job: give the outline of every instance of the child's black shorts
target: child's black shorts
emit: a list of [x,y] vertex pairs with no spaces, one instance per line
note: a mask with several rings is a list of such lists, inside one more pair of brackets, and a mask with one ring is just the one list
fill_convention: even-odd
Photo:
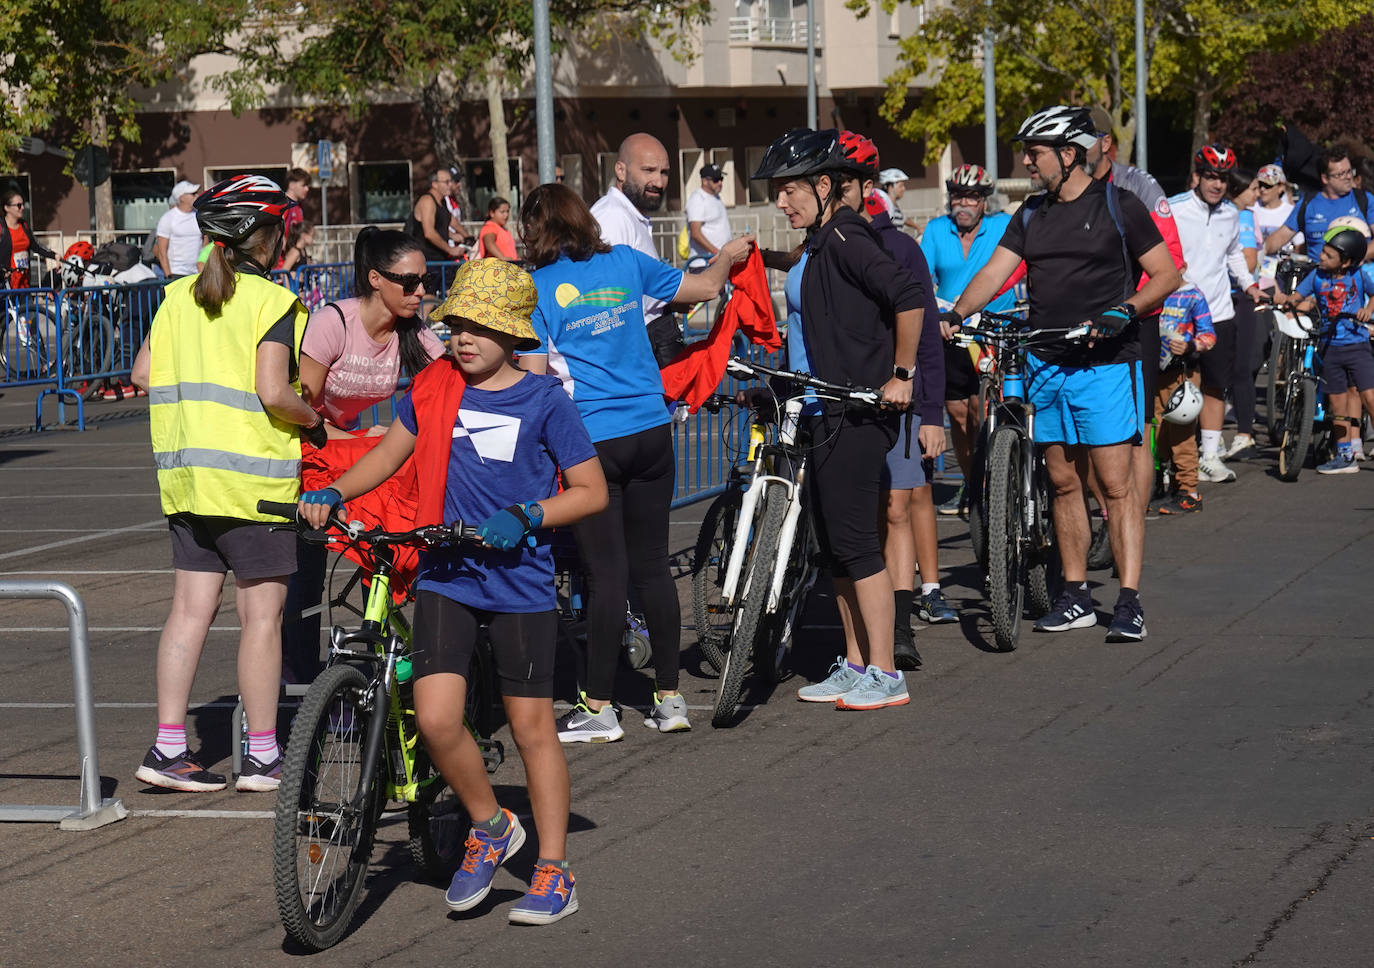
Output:
[[1374,388],[1374,355],[1367,340],[1358,343],[1331,345],[1323,356],[1323,379],[1325,392],[1329,394],[1342,394],[1350,389],[1365,390]]
[[552,698],[557,627],[557,610],[529,613],[498,613],[469,607],[432,591],[422,590],[418,593],[414,625],[412,660],[415,679],[437,673],[455,673],[467,679],[481,624],[487,623],[502,696]]

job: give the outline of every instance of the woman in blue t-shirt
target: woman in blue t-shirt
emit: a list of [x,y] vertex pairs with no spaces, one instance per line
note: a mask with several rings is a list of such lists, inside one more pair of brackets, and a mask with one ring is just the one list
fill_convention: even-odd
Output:
[[690,729],[685,699],[678,693],[680,606],[668,559],[669,511],[675,476],[673,441],[660,373],[645,325],[642,301],[693,303],[716,298],[726,281],[731,264],[745,259],[753,240],[747,237],[727,242],[711,265],[700,274],[686,274],[632,248],[602,242],[597,221],[580,197],[565,185],[538,186],[526,199],[522,213],[522,238],[540,296],[531,322],[543,345],[520,358],[527,369],[557,375],[582,416],[606,474],[610,507],[573,527],[588,586],[587,686],[575,707],[559,721],[559,739],[565,742],[610,742],[624,736],[610,701],[624,628],[626,597],[631,583],[643,609],[653,647],[656,692],[645,725],[667,732]]
[[459,269],[447,298],[430,316],[451,327],[450,351],[418,374],[381,443],[328,488],[302,494],[301,513],[316,528],[323,524],[330,508],[377,487],[414,454],[420,483],[417,518],[423,523],[478,522],[485,547],[460,546],[421,554],[416,586],[413,659],[416,720],[429,755],[474,821],[463,860],[445,896],[451,910],[469,911],[487,896],[495,869],[521,848],[526,835],[516,814],[498,805],[476,742],[463,723],[469,666],[481,625],[488,628],[507,716],[524,765],[540,850],[529,893],[509,913],[512,923],[548,924],[579,909],[565,848],[570,796],[567,765],[554,728],[553,683],[557,622],[553,564],[547,528],[566,526],[607,506],[606,485],[585,428],[556,381],[513,366],[512,352],[539,345],[528,320],[537,296],[529,274],[511,262],[488,259],[467,262]]

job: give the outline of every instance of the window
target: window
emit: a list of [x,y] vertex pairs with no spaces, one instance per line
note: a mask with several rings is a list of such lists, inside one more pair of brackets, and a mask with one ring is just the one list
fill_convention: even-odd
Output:
[[[748,180],[748,204],[768,204],[771,200],[768,193],[768,180]],[[750,174],[757,171],[768,146],[753,146],[745,148],[746,160],[746,166]]]
[[[471,219],[479,222],[485,220],[489,200],[497,194],[493,161],[489,158],[466,158],[461,161],[466,175],[465,184],[471,205]],[[508,199],[511,205],[513,218],[519,213],[521,196],[521,162],[519,158],[509,158],[508,163],[512,197]]]
[[558,162],[564,173],[564,184],[581,197],[584,188],[583,175],[583,156],[579,154],[568,154],[560,157]]
[[176,169],[160,168],[112,172],[111,179],[115,230],[129,232],[146,232],[154,228],[158,220],[170,207],[170,192],[177,180]]
[[278,165],[258,166],[249,164],[240,166],[208,167],[204,169],[204,180],[201,187],[208,187],[226,179],[241,175],[260,175],[270,179],[280,186],[284,188],[286,184],[286,178],[289,168],[284,165]]
[[598,162],[600,178],[600,191],[603,195],[616,184],[616,177],[614,167],[618,156],[618,152],[603,152],[598,154]]
[[380,162],[358,162],[353,165],[354,207],[356,220],[361,223],[388,223],[403,222],[409,217],[413,196],[411,166],[408,161],[384,161]]

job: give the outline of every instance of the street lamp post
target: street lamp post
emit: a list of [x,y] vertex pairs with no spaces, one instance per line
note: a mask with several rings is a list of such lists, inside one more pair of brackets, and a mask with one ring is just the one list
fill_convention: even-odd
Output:
[[549,5],[548,0],[533,0],[533,13],[535,64],[536,113],[538,168],[539,183],[544,184],[555,182],[556,157],[553,107]]

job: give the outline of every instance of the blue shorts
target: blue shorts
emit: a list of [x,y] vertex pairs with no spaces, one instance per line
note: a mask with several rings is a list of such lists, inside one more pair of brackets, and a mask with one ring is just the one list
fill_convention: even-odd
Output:
[[1036,407],[1034,440],[1039,444],[1061,443],[1067,445],[1108,446],[1126,443],[1140,444],[1143,434],[1143,381],[1140,361],[1085,367],[1059,366],[1028,355],[1027,370],[1029,377],[1028,401]]
[[927,480],[920,444],[917,435],[922,423],[919,415],[911,414],[910,458],[906,456],[907,440],[907,428],[905,416],[900,423],[897,443],[887,452],[880,485],[886,490],[905,490],[926,486]]
[[1368,340],[1357,343],[1331,345],[1322,357],[1324,393],[1335,395],[1344,393],[1353,388],[1361,391],[1374,388],[1374,358]]

